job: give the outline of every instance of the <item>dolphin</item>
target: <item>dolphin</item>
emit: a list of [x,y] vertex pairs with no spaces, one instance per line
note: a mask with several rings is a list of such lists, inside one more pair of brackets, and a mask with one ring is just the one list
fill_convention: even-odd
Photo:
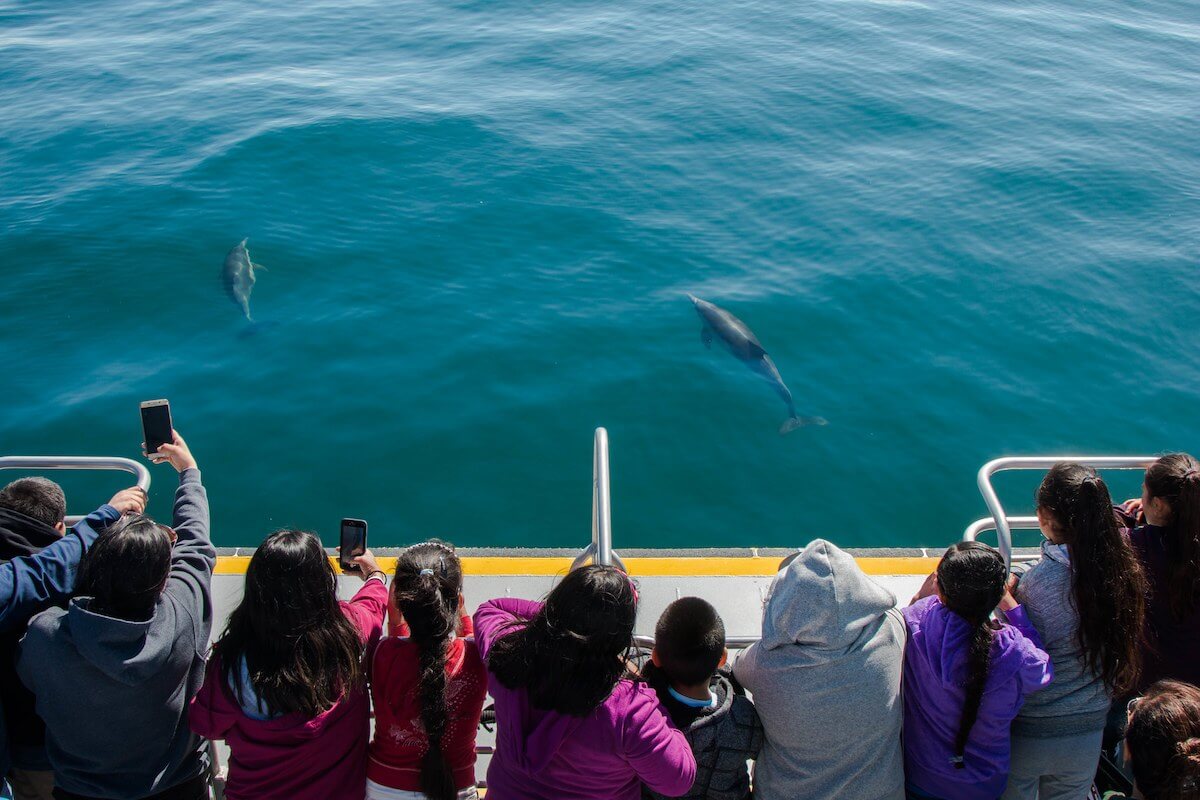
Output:
[[246,246],[248,239],[243,239],[239,244],[229,251],[225,258],[222,273],[222,279],[227,294],[242,310],[247,320],[252,321],[249,305],[250,296],[256,280],[255,271],[266,267],[252,263]]
[[802,417],[797,414],[791,392],[782,379],[776,366],[747,325],[729,312],[709,302],[688,293],[688,295],[703,323],[701,330],[701,340],[706,347],[711,348],[714,332],[733,355],[770,383],[788,406],[789,418],[783,422],[778,432],[782,435],[804,425],[826,425],[827,421],[820,417]]

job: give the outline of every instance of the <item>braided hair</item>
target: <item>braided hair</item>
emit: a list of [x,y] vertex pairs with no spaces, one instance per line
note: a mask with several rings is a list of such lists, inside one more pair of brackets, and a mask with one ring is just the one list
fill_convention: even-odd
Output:
[[948,549],[939,563],[936,574],[941,599],[948,610],[964,619],[973,628],[968,653],[968,670],[964,703],[955,742],[953,762],[956,768],[963,769],[966,744],[977,717],[988,674],[994,627],[989,618],[1003,596],[1008,573],[1003,557],[993,548],[979,542],[959,542]]
[[398,557],[392,591],[396,605],[408,626],[411,640],[417,645],[420,676],[418,686],[421,719],[428,745],[421,761],[420,780],[422,792],[434,800],[453,800],[457,793],[452,770],[443,753],[442,744],[449,717],[446,670],[449,648],[457,627],[463,578],[460,561],[450,545],[435,540],[410,546]]

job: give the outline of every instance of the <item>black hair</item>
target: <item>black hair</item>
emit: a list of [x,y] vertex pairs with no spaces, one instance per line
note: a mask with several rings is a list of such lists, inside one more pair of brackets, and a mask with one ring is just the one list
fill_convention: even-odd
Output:
[[130,621],[144,621],[151,617],[170,572],[173,541],[169,531],[145,514],[134,514],[123,517],[99,536],[81,560],[73,596],[91,598],[89,609],[96,613]]
[[0,490],[0,507],[15,511],[52,527],[64,521],[66,510],[65,495],[60,485],[44,477],[29,477],[13,481]]
[[1177,621],[1184,621],[1200,604],[1200,462],[1188,454],[1177,453],[1161,456],[1145,472],[1145,485],[1151,497],[1165,499],[1172,515],[1166,526],[1165,544],[1168,568],[1168,591],[1170,608]]
[[549,594],[537,615],[521,627],[503,635],[493,645],[488,658],[490,671],[502,685],[512,689],[526,688],[533,707],[573,716],[586,716],[608,697],[621,678],[627,675],[626,658],[632,647],[637,602],[635,590],[629,576],[612,566],[589,565],[569,572]]
[[1137,790],[1148,800],[1193,800],[1200,795],[1200,688],[1179,681],[1163,680],[1152,685],[1134,707],[1125,736]]
[[411,640],[417,645],[420,674],[418,690],[421,718],[427,741],[427,748],[421,759],[420,783],[422,792],[433,800],[453,800],[457,795],[453,772],[442,751],[442,741],[450,715],[447,700],[446,666],[449,648],[458,624],[460,595],[463,582],[461,564],[452,546],[441,542],[431,541],[408,547],[397,559],[392,591],[397,607],[408,627]]
[[243,599],[230,615],[225,632],[213,647],[220,658],[224,681],[235,687],[241,687],[240,666],[244,658],[251,686],[270,716],[298,712],[310,718],[327,710],[363,682],[362,656],[363,646],[359,632],[338,605],[336,574],[316,534],[298,530],[281,530],[270,534],[254,553],[247,568]]
[[661,663],[661,668],[669,679],[685,686],[694,686],[709,680],[716,671],[725,652],[725,629],[722,619],[711,604],[699,597],[684,597],[673,602],[666,608],[656,624],[655,635],[655,649]]
[[1039,510],[1049,512],[1056,531],[1066,545],[1070,556],[1074,605],[1079,617],[1078,643],[1091,670],[1114,696],[1122,696],[1135,689],[1140,675],[1142,660],[1141,642],[1145,611],[1146,584],[1142,567],[1127,539],[1119,529],[1107,486],[1092,468],[1072,463],[1058,463],[1051,468],[1036,493],[1036,503]]
[[993,633],[990,617],[1003,596],[1008,573],[1003,557],[993,548],[979,542],[959,542],[948,549],[939,563],[936,572],[937,584],[946,608],[966,621],[973,628],[968,653],[968,670],[963,708],[955,741],[954,765],[963,769],[966,744],[977,717],[987,678]]

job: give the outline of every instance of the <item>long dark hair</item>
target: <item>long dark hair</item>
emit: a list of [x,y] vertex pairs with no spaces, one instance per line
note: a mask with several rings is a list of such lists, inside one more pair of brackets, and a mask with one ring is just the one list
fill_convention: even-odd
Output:
[[489,655],[489,669],[502,685],[512,689],[526,688],[534,708],[576,716],[586,716],[603,702],[626,672],[625,654],[631,649],[637,602],[633,584],[625,573],[615,567],[593,565],[570,571],[548,595],[541,610],[527,625],[503,636],[495,642]]
[[1182,621],[1194,611],[1200,602],[1200,462],[1188,454],[1178,453],[1161,456],[1145,473],[1145,485],[1151,498],[1164,498],[1171,512],[1164,541],[1167,555],[1169,600],[1171,611],[1178,621]]
[[1152,685],[1133,710],[1125,738],[1131,758],[1136,787],[1147,800],[1187,800],[1200,796],[1200,689],[1189,684],[1164,679]]
[[1049,513],[1055,528],[1068,548],[1072,572],[1072,592],[1079,619],[1078,640],[1088,666],[1117,697],[1132,691],[1138,682],[1142,659],[1140,646],[1145,609],[1145,581],[1140,563],[1127,540],[1118,527],[1107,486],[1092,468],[1072,463],[1059,463],[1050,469],[1036,493],[1037,508]]
[[342,611],[337,601],[335,572],[317,536],[302,530],[280,530],[268,536],[255,552],[246,571],[244,598],[230,615],[226,630],[213,647],[221,660],[222,676],[231,686],[240,687],[240,663],[244,657],[251,686],[271,716],[297,712],[311,718],[329,709],[351,690],[363,684],[362,645],[359,632]]
[[397,607],[408,626],[411,640],[417,645],[420,674],[418,689],[421,718],[428,744],[421,761],[420,781],[422,793],[435,800],[453,800],[457,794],[452,770],[442,752],[442,740],[448,721],[446,666],[449,648],[458,623],[460,595],[463,581],[461,564],[452,547],[440,542],[426,542],[408,547],[398,558],[392,591]]
[[91,597],[90,611],[130,621],[142,621],[150,618],[169,575],[173,542],[169,531],[144,514],[126,515],[98,537],[81,561],[73,593],[77,597]]
[[994,549],[978,542],[958,542],[946,551],[937,568],[937,583],[946,608],[964,619],[973,629],[968,654],[968,668],[964,704],[955,743],[954,765],[958,768],[964,768],[964,754],[969,735],[977,717],[988,673],[993,630],[989,617],[1002,598],[1008,572],[1002,556]]

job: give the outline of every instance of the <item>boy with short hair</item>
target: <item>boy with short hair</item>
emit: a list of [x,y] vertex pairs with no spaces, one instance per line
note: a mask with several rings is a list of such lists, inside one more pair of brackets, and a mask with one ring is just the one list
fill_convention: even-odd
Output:
[[[713,606],[701,598],[685,597],[670,604],[658,620],[651,662],[645,666],[644,675],[656,692],[674,724],[684,732],[696,758],[697,772],[692,788],[684,797],[694,800],[743,800],[751,796],[747,761],[756,759],[763,742],[763,729],[753,704],[724,667],[727,658],[724,623]],[[643,797],[657,800],[660,796],[644,788]]]

